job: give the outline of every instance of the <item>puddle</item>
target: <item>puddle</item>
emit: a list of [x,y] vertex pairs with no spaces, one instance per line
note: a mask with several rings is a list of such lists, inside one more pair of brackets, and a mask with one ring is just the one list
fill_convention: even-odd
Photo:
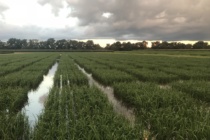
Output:
[[44,107],[44,104],[48,96],[49,92],[49,91],[53,86],[54,81],[53,80],[54,76],[58,66],[58,65],[57,61],[51,68],[48,72],[48,74],[43,76],[44,77],[42,82],[41,82],[39,86],[36,90],[32,90],[28,92],[28,102],[22,110],[28,118],[30,126],[33,127]]
[[95,86],[98,88],[104,93],[107,95],[109,101],[112,105],[115,112],[125,117],[130,122],[133,127],[135,122],[135,118],[134,111],[131,109],[129,109],[122,104],[122,102],[121,102],[115,98],[114,93],[114,91],[112,87],[106,87],[99,83],[95,80],[93,79],[92,74],[88,74],[85,70],[78,65],[76,64],[79,69],[80,70],[87,76],[89,83],[90,86],[96,85]]

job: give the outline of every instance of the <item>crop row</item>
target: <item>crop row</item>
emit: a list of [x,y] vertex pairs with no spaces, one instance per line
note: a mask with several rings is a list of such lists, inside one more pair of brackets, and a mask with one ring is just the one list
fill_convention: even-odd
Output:
[[209,68],[210,62],[209,63],[209,58],[193,58],[177,57],[159,56],[152,55],[154,56],[140,55],[142,54],[137,55],[127,54],[107,53],[88,53],[82,54],[77,53],[79,54],[71,54],[71,56],[83,57],[84,58],[91,60],[103,60],[107,62],[113,63],[114,62],[125,64],[131,66],[135,66],[143,68],[153,68],[168,67],[180,69],[195,69],[199,68],[202,69]]
[[[169,60],[161,60],[157,56],[157,62],[163,65],[157,66],[155,58],[152,63],[145,60],[151,60],[151,58],[136,57],[129,61],[130,57],[122,57],[122,55],[113,55],[95,54],[97,55],[89,54],[71,54],[71,57],[74,58],[77,63],[91,73],[95,79],[104,84],[107,84],[114,87],[114,93],[116,97],[123,101],[126,105],[135,109],[138,120],[136,123],[144,128],[148,128],[147,134],[152,137],[154,136],[158,139],[210,139],[209,130],[210,130],[209,105],[202,101],[209,101],[209,82],[208,63],[207,59],[187,59],[187,63],[182,59],[169,58]],[[109,83],[108,81],[117,74],[110,71],[120,71],[135,77],[129,81],[119,82],[113,78]],[[197,63],[201,67],[195,68]],[[167,84],[162,87],[158,84]],[[144,60],[139,60],[136,58],[141,58]],[[166,70],[172,70],[169,72]],[[168,63],[167,65],[164,61]]]
[[[26,92],[34,87],[34,82],[40,77],[35,73],[45,74],[47,69],[53,64],[58,55],[53,55],[46,53],[47,57],[28,66],[23,67],[17,72],[13,71],[1,77],[0,85],[0,122],[1,126],[0,131],[0,139],[150,139],[154,138],[159,139],[210,139],[209,130],[210,132],[209,89],[209,81],[208,77],[209,59],[199,58],[184,58],[160,56],[125,53],[63,53],[60,58],[58,68],[54,80],[54,86],[51,90],[42,115],[40,117],[34,129],[30,130],[27,118],[24,114],[18,113],[12,110],[17,110],[21,100],[27,100]],[[95,87],[89,87],[87,79],[75,64],[75,62],[92,74],[94,78],[102,83],[113,87],[115,96],[129,107],[133,108],[136,116],[135,125],[131,126],[127,120],[113,112],[113,108],[107,100],[106,96]],[[5,61],[1,66],[9,66],[10,64]],[[39,55],[31,57],[29,59],[37,59]],[[10,79],[1,79],[12,75]],[[11,64],[11,68],[13,61],[8,60]],[[4,59],[1,55],[0,59]],[[26,78],[29,76],[34,78]]]
[[20,112],[16,114],[11,113],[7,113],[0,111],[0,125],[1,123],[0,132],[0,139],[3,140],[29,140],[30,129],[29,126],[28,121],[25,115]]
[[136,108],[136,114],[138,117],[138,123],[142,123],[146,126],[149,125],[151,130],[151,135],[155,135],[159,139],[169,139],[173,138],[178,139],[200,139],[204,138],[209,139],[210,137],[209,133],[210,129],[210,114],[208,105],[200,101],[196,100],[185,94],[176,90],[170,89],[162,89],[153,83],[131,82],[132,83],[116,83],[114,86],[114,92],[116,96],[129,106]]
[[8,75],[2,76],[0,79],[0,105],[1,103],[0,110],[5,110],[7,109],[12,112],[21,109],[21,108],[27,100],[27,93],[28,91],[36,88],[42,80],[44,75],[48,70],[55,62],[57,55],[53,55],[53,56],[48,57],[34,63],[30,66],[22,68],[20,71],[14,72]]
[[82,72],[78,71],[78,67],[75,64],[72,59],[71,59],[66,55],[62,55],[62,59],[59,60],[59,67],[58,67],[54,80],[55,78],[55,85],[61,86],[60,85],[60,77],[62,74],[62,81],[63,85],[67,85],[69,81],[70,86],[71,85],[73,84],[80,85],[86,85],[88,82],[87,78],[82,74],[80,73]]
[[[9,56],[8,56],[6,61],[8,61],[8,63],[4,65],[1,65],[0,70],[0,76],[6,76],[4,75],[9,74],[13,72],[16,72],[28,66],[32,65],[37,62],[41,61],[46,58],[50,56],[49,53],[46,57],[46,55],[40,55],[39,57],[36,55],[28,55],[30,56],[26,55],[27,56],[23,55],[26,57],[16,57],[15,56],[15,60],[11,62],[11,59],[14,59],[13,57]],[[0,60],[4,62],[6,60],[2,59],[4,60]]]
[[[138,69],[132,66],[126,68],[126,65],[118,64],[113,65],[113,63],[108,64],[104,64],[103,65],[104,61],[98,62],[99,60],[92,61],[85,59],[83,59],[79,58],[75,61],[83,67],[88,71],[93,74],[93,77],[102,83],[106,85],[113,85],[111,84],[121,81],[117,80],[116,76],[119,76],[120,78],[124,78],[123,76],[121,77],[117,74],[122,74],[115,70],[115,69],[126,72],[135,77],[131,78],[127,78],[127,80],[120,80],[123,81],[137,81],[137,78],[139,81],[148,82],[155,82],[162,85],[173,85],[173,88],[180,90],[189,94],[196,99],[198,99],[209,102],[210,101],[209,92],[209,87],[208,77],[209,73],[206,73],[198,71],[192,72],[191,77],[189,77],[189,71],[176,69],[178,70],[177,71],[173,69],[167,68],[161,68],[166,70],[167,71],[171,71],[171,73],[166,74],[161,71],[157,71],[144,68],[138,68]],[[184,80],[186,82],[181,82]]]
[[119,55],[112,55],[111,57],[107,55],[100,55],[100,57],[97,55],[92,55],[91,57],[87,57],[90,55],[83,55],[83,59],[87,59],[91,61],[94,61],[99,64],[103,64],[108,67],[124,71],[135,76],[141,81],[146,81],[162,83],[167,83],[172,81],[181,79],[184,80],[194,79],[193,80],[199,79],[208,80],[210,79],[209,66],[210,64],[209,59],[204,59],[184,58],[175,58],[159,57],[143,56],[145,57],[140,56],[132,57],[134,56],[125,57],[127,55],[122,55],[125,56]]
[[34,58],[38,56],[33,54],[25,55],[17,55],[11,54],[9,55],[0,55],[0,66],[4,66],[13,64],[17,64],[15,63],[18,62],[26,60],[29,58]]
[[[95,87],[88,87],[88,82],[83,83],[83,80],[80,82],[81,77],[87,79],[83,74],[76,66],[71,59],[64,55],[62,55],[56,75],[62,75],[62,87],[56,86],[52,89],[49,95],[45,108],[45,110],[39,119],[32,135],[32,139],[136,139],[141,137],[139,129],[132,128],[132,127],[127,120],[113,112],[113,108],[108,101],[105,95]],[[72,77],[74,83],[65,84],[65,80],[71,80]],[[59,76],[55,77],[55,82],[59,83]]]
[[91,61],[80,58],[76,58],[75,61],[78,64],[82,67],[88,72],[92,74],[95,79],[99,81],[105,85],[110,85],[116,82],[127,82],[135,80],[138,80],[135,77],[125,72],[115,69],[109,69],[111,68],[103,65],[97,64],[95,62],[91,62]]
[[178,90],[186,93],[192,97],[196,99],[204,101],[210,103],[210,83],[209,81],[201,80],[181,80],[183,81],[179,81],[171,83],[170,84],[171,87]]
[[[33,57],[28,55],[29,56],[24,56],[25,59],[29,59],[27,61],[27,66],[25,66],[25,60],[23,63],[19,62],[22,58],[23,56],[19,55],[18,56],[20,57],[16,57],[18,61],[18,64],[14,64],[18,67],[22,66],[21,67],[18,71],[13,71],[12,73],[2,76],[1,75],[0,82],[0,122],[1,126],[0,131],[0,139],[29,139],[30,129],[27,118],[25,115],[20,112],[21,109],[26,102],[28,98],[27,96],[27,92],[38,86],[38,85],[41,81],[43,78],[43,76],[48,70],[55,62],[55,61],[58,56],[57,54],[51,55],[53,54],[38,55],[33,54]],[[6,64],[8,65],[3,65],[3,67],[9,65],[13,65],[11,64]],[[8,57],[9,61],[10,57]]]
[[136,133],[139,133],[130,126],[128,122],[121,117],[116,115],[113,111],[112,107],[108,103],[106,98],[98,89],[94,87],[90,88],[86,86],[73,86],[69,87],[67,86],[63,86],[61,94],[58,88],[53,89],[50,94],[46,105],[44,114],[40,117],[36,127],[33,134],[33,139],[131,139],[139,137]]

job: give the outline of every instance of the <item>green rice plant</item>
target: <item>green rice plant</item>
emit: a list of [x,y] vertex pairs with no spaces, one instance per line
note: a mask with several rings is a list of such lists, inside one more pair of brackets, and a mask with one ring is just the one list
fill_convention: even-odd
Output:
[[[50,56],[45,57],[47,56],[41,56],[37,58],[37,56],[34,57],[34,55],[26,57],[23,58],[25,59],[21,58],[16,58],[19,60],[14,62],[12,61],[14,63],[10,63],[6,65],[1,66],[0,69],[0,76],[3,76],[10,73],[18,71],[28,66],[32,66],[34,63],[44,60],[44,59],[49,57]],[[9,60],[10,60],[10,58],[6,58]]]
[[140,81],[155,82],[159,83],[160,84],[166,84],[172,81],[178,80],[180,78],[176,75],[172,74],[168,74],[164,72],[160,71],[145,69],[129,69],[125,70],[125,71],[133,75],[139,79]]
[[67,85],[69,81],[69,84],[84,85],[88,84],[88,82],[87,78],[83,75],[81,71],[79,71],[77,65],[76,67],[75,62],[66,55],[62,55],[61,60],[60,58],[58,69],[54,79],[55,79],[55,85],[61,86],[59,85],[60,83],[60,75],[62,75],[62,79],[63,85]]
[[[208,95],[209,91],[209,58],[203,57],[201,55],[207,56],[208,53],[198,52],[191,52],[139,51],[138,52],[88,53],[62,53],[62,55],[55,53],[44,53],[25,55],[13,55],[6,57],[0,55],[0,119],[0,139],[156,139],[210,139],[209,131],[210,131]],[[38,121],[34,129],[30,130],[27,118],[24,114],[17,113],[18,108],[21,108],[26,99],[27,91],[37,86],[43,78],[42,75],[47,73],[48,69],[54,64],[59,55],[59,59],[60,57],[58,70],[54,79],[55,83],[50,93],[43,112]],[[95,87],[88,87],[88,81],[84,74],[79,70],[75,62],[82,67],[96,79],[105,85],[109,85],[114,86],[114,92],[116,97],[129,107],[133,108],[137,117],[133,128],[125,118],[116,114],[104,94]],[[168,88],[161,88],[159,84],[167,84]],[[62,75],[62,89],[60,86],[60,75]]]
[[191,69],[192,70],[180,69],[167,67],[165,68],[161,68],[161,71],[163,71],[170,74],[178,75],[179,77],[179,79],[184,80],[209,80],[210,77],[208,76],[210,76],[209,73],[196,70],[195,68],[195,70]]
[[17,114],[9,113],[0,111],[0,125],[1,123],[0,132],[0,139],[6,140],[15,139],[21,140],[24,139],[30,139],[30,130],[29,126],[28,121],[24,114],[18,113]]
[[116,82],[127,82],[136,81],[136,78],[131,75],[130,75],[125,72],[117,70],[111,69],[95,69],[92,74],[94,78],[105,85],[111,85]]
[[183,92],[184,92],[193,97],[196,99],[208,102],[210,102],[210,83],[209,81],[199,80],[186,80],[188,81],[184,80],[186,81],[179,81],[171,83],[170,85],[174,88]]
[[1,104],[0,111],[3,110],[9,109],[10,112],[18,112],[24,105],[27,101],[28,97],[27,96],[28,91],[31,90],[36,89],[40,83],[43,79],[43,76],[52,64],[55,63],[55,58],[56,60],[57,55],[49,55],[48,53],[47,57],[43,58],[42,57],[42,61],[33,62],[34,61],[32,59],[33,64],[34,65],[28,66],[23,68],[19,71],[11,73],[0,78],[0,92],[1,98],[0,96]]
[[0,111],[4,111],[7,110],[10,112],[16,112],[22,108],[24,104],[27,100],[28,99],[27,94],[28,90],[29,90],[28,88],[14,87],[12,88],[0,88]]
[[152,83],[131,82],[129,83],[115,83],[114,88],[114,92],[117,98],[121,99],[125,104],[131,107],[135,108],[138,120],[137,123],[144,124],[145,129],[149,124],[151,133],[153,135],[158,139],[206,139],[210,138],[208,131],[210,130],[209,112],[209,108],[207,104],[202,103],[201,101],[195,100],[189,96],[181,92],[175,90],[169,89],[163,89],[159,88],[156,84]]
[[[131,81],[135,81],[136,79],[136,78],[129,74],[125,72],[119,70],[113,69],[108,68],[110,67],[105,67],[101,64],[93,63],[93,65],[90,64],[89,61],[83,62],[81,58],[79,62],[77,58],[77,60],[78,64],[88,72],[91,72],[92,76],[97,80],[105,85],[111,85],[116,82],[123,82],[127,81],[127,82]],[[94,65],[98,67],[97,68],[95,67],[94,66]],[[102,65],[102,67],[99,66]]]
[[[39,120],[35,129],[33,138],[36,139],[44,138],[53,139],[106,139],[133,139],[140,138],[139,131],[132,128],[124,118],[115,114],[111,106],[108,102],[105,96],[98,89],[94,87],[90,88],[86,86],[72,86],[74,87],[63,86],[61,95],[58,93],[59,89],[58,88],[51,91],[49,98],[45,107],[45,111]],[[76,116],[74,114],[74,110],[73,105],[75,106],[75,110]]]
[[[124,64],[126,63],[120,62],[121,63],[106,61],[99,59],[92,58],[92,62],[91,62],[87,61],[87,57],[84,62],[82,58],[79,63],[77,59],[76,62],[77,62],[89,72],[94,73],[92,70],[92,69],[96,69],[101,67],[104,69],[117,69],[133,75],[139,79],[141,81],[146,81],[157,82],[163,84],[173,81],[178,79],[178,76],[173,74],[168,74],[164,72],[158,70],[158,67],[150,64],[142,63],[141,64],[142,67],[135,66],[139,64],[140,63],[136,63],[136,65]],[[95,62],[94,64],[93,62],[94,60]],[[147,68],[149,69],[144,69],[146,68]],[[143,69],[144,66],[145,68]],[[133,62],[132,64],[134,64]],[[82,63],[84,64],[81,64]],[[105,67],[102,67],[103,66]]]

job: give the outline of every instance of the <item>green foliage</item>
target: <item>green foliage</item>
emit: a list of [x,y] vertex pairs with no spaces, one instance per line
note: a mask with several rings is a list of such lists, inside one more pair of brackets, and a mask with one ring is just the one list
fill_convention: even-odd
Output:
[[163,89],[159,88],[156,84],[152,83],[144,83],[140,82],[140,83],[133,82],[131,83],[118,83],[114,85],[114,91],[116,96],[123,101],[129,106],[135,108],[139,123],[143,123],[145,126],[150,125],[152,133],[156,135],[158,139],[168,139],[172,138],[179,139],[186,139],[209,138],[210,136],[208,132],[210,129],[209,113],[208,108],[205,104],[195,100],[191,98],[185,94],[171,89]]
[[[199,51],[176,51],[172,52],[160,51],[135,51],[137,52],[111,53],[65,53],[61,54],[51,53],[38,53],[15,55],[0,55],[0,122],[1,126],[0,131],[0,139],[156,139],[210,139],[209,131],[210,131],[209,103],[210,99],[209,92],[209,82],[210,76],[209,71],[210,61],[209,52]],[[18,112],[27,100],[27,91],[36,87],[40,82],[43,76],[53,64],[58,56],[60,56],[58,69],[54,78],[54,86],[51,90],[45,105],[45,109],[41,115],[34,129],[30,130],[27,118],[24,114]],[[77,64],[82,67],[98,81],[106,86],[110,86],[114,88],[114,94],[124,105],[133,109],[136,116],[134,127],[122,116],[115,113],[107,98],[100,90],[95,87],[89,87],[87,78],[78,68]],[[62,74],[62,79],[59,78]],[[92,43],[89,42],[90,47]]]
[[209,81],[199,80],[193,81],[195,80],[190,80],[186,81],[187,80],[183,81],[179,81],[171,83],[171,86],[176,89],[184,92],[188,94],[196,99],[202,100],[203,101],[210,102],[210,83]]
[[[39,119],[33,133],[33,139],[98,139],[136,139],[141,138],[138,129],[135,129],[130,126],[128,121],[121,116],[116,115],[113,111],[112,107],[109,103],[104,94],[95,87],[88,87],[87,79],[70,58],[63,54],[59,62],[58,70],[56,74],[55,81],[56,83],[54,87],[51,91],[48,98],[47,102],[45,106],[45,110]],[[60,75],[62,75],[62,87],[59,86],[60,80]],[[66,82],[69,79],[70,83]]]
[[69,81],[70,86],[71,85],[87,85],[88,83],[88,81],[86,77],[79,71],[77,66],[76,65],[73,61],[73,60],[68,57],[68,56],[64,54],[65,55],[62,55],[59,61],[59,66],[57,70],[57,72],[54,79],[55,79],[55,85],[61,86],[60,85],[60,75],[62,75],[62,83],[63,85],[67,85]]
[[20,113],[15,114],[10,112],[4,112],[0,111],[0,125],[1,123],[0,132],[0,139],[5,140],[9,140],[13,139],[20,140],[25,139],[29,139],[30,135],[30,130],[29,126],[28,121],[24,114]]
[[40,41],[37,39],[31,39],[27,41],[26,39],[21,39],[11,38],[6,42],[1,42],[0,40],[0,49],[7,49],[5,50],[12,49],[17,50],[17,49],[21,50],[22,49],[42,49],[40,50],[46,49],[51,50],[55,50],[59,49],[59,50],[63,49],[68,50],[100,50],[103,48],[98,44],[93,44],[95,43],[91,40],[87,40],[89,41],[85,42],[74,40],[67,40],[63,39],[59,40],[55,40],[54,38],[50,38],[45,41]]

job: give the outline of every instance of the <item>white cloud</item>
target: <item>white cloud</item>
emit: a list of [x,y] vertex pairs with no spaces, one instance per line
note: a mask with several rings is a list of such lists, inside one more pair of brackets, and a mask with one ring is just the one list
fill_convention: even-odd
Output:
[[72,27],[77,25],[78,19],[75,17],[68,17],[68,16],[71,11],[71,10],[67,5],[65,2],[63,8],[59,10],[58,14],[56,17],[52,12],[52,6],[48,4],[41,6],[43,5],[38,4],[36,0],[18,0],[20,1],[12,0],[8,0],[4,3],[8,5],[9,9],[3,12],[4,17],[5,15],[4,23],[19,26],[36,26],[44,28],[51,28],[60,29],[68,27]]
[[29,37],[44,38],[51,37],[60,38],[62,37],[66,39],[73,38],[83,39],[88,38],[110,38],[119,39],[162,40],[206,40],[210,39],[210,21],[208,13],[210,13],[210,9],[208,6],[210,2],[209,0],[184,0],[169,1],[167,0],[155,0],[151,1],[145,0],[137,0],[133,1],[121,0],[114,0],[110,1],[104,0],[31,0],[0,0],[0,39],[12,36],[18,38],[19,36],[27,38]]
[[109,12],[106,12],[101,15],[106,18],[110,18],[113,14]]

